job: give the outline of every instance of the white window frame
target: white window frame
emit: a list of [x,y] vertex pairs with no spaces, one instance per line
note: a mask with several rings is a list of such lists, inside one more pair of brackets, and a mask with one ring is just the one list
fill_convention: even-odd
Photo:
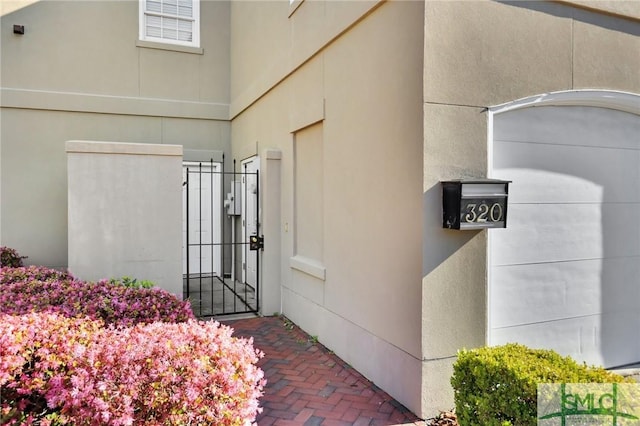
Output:
[[147,15],[164,16],[174,18],[184,19],[183,17],[179,17],[176,15],[169,15],[146,11],[147,0],[139,0],[139,40],[141,41],[184,46],[199,48],[200,46],[200,0],[192,0],[192,6],[193,16],[191,19],[193,23],[192,41],[184,41],[150,36],[146,34],[146,22],[145,18]]

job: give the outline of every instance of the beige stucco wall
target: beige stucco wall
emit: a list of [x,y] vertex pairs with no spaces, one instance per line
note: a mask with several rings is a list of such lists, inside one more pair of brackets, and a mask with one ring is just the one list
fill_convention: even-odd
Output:
[[[202,102],[229,103],[229,2],[203,1],[201,5],[201,44],[204,54],[191,54],[177,51],[138,47],[138,2],[133,0],[117,1],[57,1],[17,2],[2,0],[2,87],[62,92],[148,98],[156,98]],[[25,25],[25,35],[12,34],[13,24]]]
[[[419,2],[301,2],[292,14],[288,2],[240,2],[232,4],[232,134],[234,158],[243,158],[273,147],[281,151],[281,197],[280,248],[265,243],[265,256],[271,250],[280,250],[283,312],[361,372],[417,413],[420,407],[420,325],[422,132],[421,91],[423,5]],[[322,221],[323,243],[296,253],[296,228],[304,218],[296,217],[294,194],[295,167],[305,167],[295,163],[294,145],[308,140],[314,143],[321,133],[323,172],[299,175],[303,179],[322,177]],[[265,283],[272,277],[262,276]]]
[[66,140],[78,138],[103,141],[116,140],[139,143],[163,143],[183,145],[187,149],[215,149],[229,153],[230,125],[226,121],[102,114],[7,108],[1,110],[2,127],[0,133],[2,140],[2,224],[2,244],[14,247],[29,257],[28,263],[59,267],[67,267],[67,170],[64,144]]
[[[29,257],[28,262],[55,267],[67,267],[67,214],[65,141],[77,139],[184,145],[185,150],[204,150],[230,153],[229,88],[229,18],[230,6],[228,2],[204,1],[201,6],[201,52],[191,53],[165,46],[168,50],[138,46],[138,1],[6,1],[0,2],[2,15],[0,94],[2,128],[1,133],[1,244],[15,247]],[[25,35],[13,35],[13,24],[25,25]]]
[[[486,248],[487,232],[504,232],[500,230],[462,232],[441,229],[441,196],[439,181],[451,179],[487,177],[488,172],[488,137],[487,108],[524,97],[555,91],[592,88],[640,92],[640,25],[635,14],[628,11],[635,6],[627,2],[613,11],[613,2],[583,2],[606,10],[600,12],[562,3],[528,2],[506,4],[492,1],[458,2],[427,1],[425,7],[424,126],[424,270],[422,303],[423,413],[433,414],[453,406],[453,394],[448,381],[457,349],[480,346],[486,343],[487,311]],[[615,16],[614,12],[631,15],[625,18]]]

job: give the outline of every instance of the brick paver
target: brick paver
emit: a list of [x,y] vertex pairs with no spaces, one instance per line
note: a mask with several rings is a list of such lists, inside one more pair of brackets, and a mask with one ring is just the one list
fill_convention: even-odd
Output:
[[421,425],[425,424],[407,409],[327,349],[286,319],[281,317],[262,317],[222,322],[235,329],[234,336],[254,337],[254,346],[264,352],[265,356],[258,364],[265,373],[267,384],[261,402],[263,409],[257,420],[259,426],[340,426],[355,425],[362,426],[410,424]]

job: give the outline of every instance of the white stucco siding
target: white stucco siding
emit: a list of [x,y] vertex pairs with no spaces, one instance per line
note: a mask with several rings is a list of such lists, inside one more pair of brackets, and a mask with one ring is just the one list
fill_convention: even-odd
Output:
[[640,361],[640,175],[640,119],[638,115],[607,108],[576,106],[539,106],[519,109],[493,115],[493,138],[492,177],[511,180],[507,229],[491,232],[489,247],[489,344],[513,342],[553,349],[582,361],[612,367]]

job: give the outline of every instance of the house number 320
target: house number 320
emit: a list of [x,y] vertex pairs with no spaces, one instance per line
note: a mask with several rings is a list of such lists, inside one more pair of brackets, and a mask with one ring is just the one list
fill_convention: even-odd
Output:
[[477,223],[498,222],[503,220],[503,208],[501,204],[496,202],[490,205],[484,202],[479,203],[470,203],[466,205],[466,213],[463,217],[465,222]]

